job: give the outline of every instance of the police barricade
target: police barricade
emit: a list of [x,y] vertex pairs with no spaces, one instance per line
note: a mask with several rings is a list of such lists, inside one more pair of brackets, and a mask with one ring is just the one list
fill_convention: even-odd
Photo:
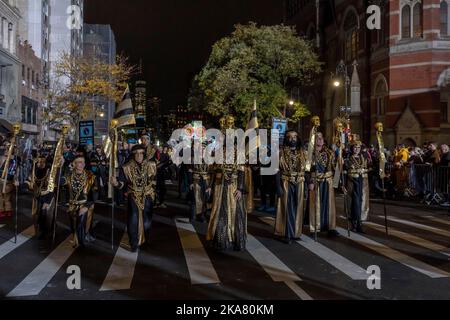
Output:
[[450,177],[450,167],[439,166],[436,171],[435,182],[435,189],[436,193],[440,195],[442,199],[440,203],[442,206],[443,204],[447,206],[450,204],[449,181]]
[[417,194],[424,194],[423,202],[429,205],[432,204],[442,204],[445,200],[445,196],[448,195],[448,181],[450,173],[450,168],[446,167],[438,167],[427,164],[412,164],[411,168],[410,177],[411,188],[414,189]]

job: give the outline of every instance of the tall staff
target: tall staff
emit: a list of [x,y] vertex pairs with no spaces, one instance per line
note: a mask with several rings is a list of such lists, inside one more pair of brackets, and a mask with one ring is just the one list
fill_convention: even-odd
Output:
[[61,136],[58,142],[56,147],[53,161],[48,180],[47,189],[42,193],[43,195],[48,194],[54,192],[55,187],[57,183],[57,190],[56,195],[55,206],[53,214],[52,225],[53,230],[52,241],[53,246],[55,242],[56,232],[56,223],[58,210],[58,206],[60,190],[60,184],[56,181],[62,176],[62,164],[64,149],[65,140],[70,128],[68,125],[63,125],[61,131]]
[[334,184],[334,188],[339,188],[339,180],[342,184],[342,189],[344,197],[344,211],[346,216],[348,237],[352,236],[351,235],[350,230],[350,225],[348,207],[348,196],[347,191],[345,185],[346,180],[345,179],[344,169],[343,164],[344,166],[344,160],[343,156],[345,148],[346,139],[346,135],[343,129],[343,122],[338,118],[334,121],[336,136],[335,141],[339,148],[338,157],[335,170]]
[[[307,156],[305,164],[305,172],[311,172],[313,154],[315,149],[316,137],[318,130],[320,126],[320,118],[317,116],[315,116],[311,118],[312,128],[310,132],[309,140],[308,141],[308,145]],[[317,240],[317,218],[315,214],[314,215],[314,238],[316,242]],[[311,198],[309,197],[309,198],[311,202]]]
[[379,122],[375,124],[376,134],[378,144],[379,152],[379,173],[382,185],[383,199],[383,203],[385,222],[385,228],[387,236],[388,234],[388,225],[387,216],[386,199],[385,180],[384,180],[386,176],[385,173],[385,169],[386,159],[384,151],[384,144],[382,135],[383,131],[383,123]]
[[109,165],[108,193],[108,198],[111,198],[112,202],[111,207],[111,247],[114,251],[114,235],[115,207],[114,186],[112,185],[113,177],[116,177],[117,160],[118,146],[117,148],[118,140],[118,129],[119,121],[116,119],[112,119],[110,127],[112,132],[111,150],[110,154]]

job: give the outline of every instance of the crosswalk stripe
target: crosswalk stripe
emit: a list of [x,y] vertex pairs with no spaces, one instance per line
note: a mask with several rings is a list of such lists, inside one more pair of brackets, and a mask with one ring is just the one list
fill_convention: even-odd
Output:
[[[305,235],[302,235],[302,240],[296,242],[300,245],[327,262],[345,274],[353,280],[367,280],[368,276],[367,271],[361,267],[355,264],[346,258],[338,254],[325,246]],[[274,224],[274,218],[270,217],[261,217],[260,219],[265,222],[273,226]]]
[[[431,250],[436,251],[447,256],[450,256],[450,250],[445,246],[414,235],[403,232],[392,227],[389,227],[389,234],[414,244]],[[385,227],[381,225],[371,222],[365,221],[364,225],[381,232],[385,232]]]
[[441,223],[446,225],[450,225],[450,220],[448,220],[432,216],[420,216],[422,217],[432,221],[435,222]]
[[192,224],[188,223],[182,223],[178,221],[175,221],[177,229],[183,249],[192,285],[202,284],[221,283],[208,255],[205,250]]
[[432,278],[438,278],[449,277],[450,275],[449,273],[409,256],[375,241],[360,235],[356,233],[351,232],[351,237],[348,238],[347,231],[342,228],[338,227],[337,230],[346,238],[356,242],[365,247],[387,257],[404,265],[419,272]]
[[309,295],[294,282],[303,280],[276,256],[251,234],[248,234],[247,239],[247,244],[246,249],[271,278],[276,282],[284,282],[301,300],[313,300],[313,298]]
[[285,281],[286,285],[302,300],[312,300],[314,299],[296,283],[292,281]]
[[[391,221],[410,226],[420,229],[432,232],[433,233],[447,237],[450,237],[450,232],[445,230],[440,229],[430,226],[410,221],[405,220],[398,218],[390,216],[387,216],[388,220]],[[378,216],[377,217],[385,219],[384,218],[383,216]]]
[[[136,264],[138,256],[138,252],[134,252],[134,253],[119,246],[117,250],[112,263],[110,267],[106,277],[99,291],[127,290],[131,288],[131,284],[133,279]],[[128,244],[128,236],[126,232],[125,232],[120,243],[124,244]]]
[[15,241],[15,237],[13,237],[4,243],[0,245],[0,259],[1,259],[8,254],[19,247],[24,244],[34,236],[34,227],[32,226],[26,229],[17,236],[17,242],[13,242]]
[[275,282],[302,281],[297,274],[296,274],[268,249],[259,241],[253,236],[248,233],[247,244],[246,249],[271,277]]
[[72,234],[54,250],[17,286],[6,296],[9,297],[18,297],[39,295],[38,294],[42,291],[72,254],[75,250],[71,244]]

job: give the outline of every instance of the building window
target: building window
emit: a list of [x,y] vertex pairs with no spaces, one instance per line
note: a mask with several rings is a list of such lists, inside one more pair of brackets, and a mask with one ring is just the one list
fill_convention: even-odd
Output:
[[416,3],[413,10],[413,24],[414,38],[418,38],[422,37],[422,4],[420,3]]
[[409,5],[405,5],[402,9],[401,20],[402,20],[401,24],[402,28],[401,27],[402,33],[402,38],[405,39],[410,38],[411,36],[411,9]]
[[355,13],[352,12],[347,15],[343,26],[345,37],[345,41],[344,54],[346,62],[351,62],[357,59],[357,56],[359,45],[358,18]]
[[447,36],[449,35],[448,24],[448,15],[449,17],[448,10],[448,5],[446,1],[441,1],[440,6],[440,35],[443,36]]

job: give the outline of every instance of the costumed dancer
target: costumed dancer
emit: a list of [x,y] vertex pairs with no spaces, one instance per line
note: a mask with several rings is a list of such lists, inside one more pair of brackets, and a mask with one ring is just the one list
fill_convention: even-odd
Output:
[[[333,236],[340,235],[336,230],[336,216],[335,197],[333,185],[333,169],[335,165],[335,159],[333,151],[326,146],[322,132],[316,132],[314,142],[314,147],[311,164],[311,179],[309,185],[310,194],[309,209],[310,217],[309,219],[311,232],[328,232],[328,235]],[[320,127],[320,119],[317,117],[313,117],[312,120],[314,128]]]
[[283,148],[280,153],[280,169],[276,176],[278,201],[276,222],[275,227],[275,234],[283,239],[283,242],[290,244],[295,240],[299,240],[302,233],[304,205],[305,175],[305,154],[303,150],[299,148],[298,135],[296,131],[289,131],[286,134]]
[[[240,251],[245,249],[247,237],[247,218],[245,210],[244,197],[244,166],[237,163],[236,159],[230,164],[220,164],[216,165],[213,175],[213,186],[214,190],[213,199],[213,203],[210,220],[207,232],[206,239],[212,243],[213,247],[217,250],[227,250],[232,248],[236,251]],[[234,119],[231,115],[220,121],[224,125],[224,129],[234,129]]]
[[357,140],[352,140],[351,144],[350,155],[345,161],[344,167],[347,172],[347,178],[346,191],[349,196],[346,199],[348,208],[350,208],[350,219],[352,227],[352,231],[355,231],[359,233],[364,233],[362,227],[362,221],[367,221],[369,210],[369,193],[368,170],[368,161],[361,153],[361,141]]
[[18,158],[15,154],[16,146],[16,138],[20,131],[21,127],[17,124],[13,126],[13,135],[10,141],[6,143],[2,151],[0,158],[0,172],[1,176],[0,191],[0,218],[5,217],[9,218],[13,216],[13,194],[15,189],[19,187],[19,183],[17,179],[17,173],[19,164],[18,162]]
[[[192,164],[188,170],[188,179],[190,188],[191,198],[191,213],[190,220],[193,221],[204,222],[206,218],[207,205],[211,194],[211,178],[210,165],[206,163],[202,162],[201,164]],[[202,152],[204,152],[206,145],[206,140],[202,144]]]
[[33,161],[32,171],[30,176],[25,183],[33,194],[32,205],[32,213],[35,229],[35,234],[39,240],[43,240],[47,238],[49,230],[48,215],[48,211],[51,206],[53,198],[53,193],[44,194],[44,192],[47,188],[50,169],[47,165],[47,161],[46,157],[42,155],[38,155]]
[[97,197],[98,187],[96,183],[95,175],[91,172],[85,169],[86,163],[85,157],[80,154],[74,158],[72,164],[73,168],[72,172],[61,178],[61,186],[66,186],[69,194],[69,205],[68,212],[71,224],[71,230],[73,235],[73,239],[72,243],[74,248],[85,246],[85,240],[90,229],[92,221],[92,215],[94,208],[95,200]]
[[146,149],[144,145],[135,145],[132,149],[132,159],[122,166],[119,175],[119,182],[114,176],[112,179],[112,185],[121,189],[125,189],[128,194],[128,203],[127,230],[132,252],[137,252],[138,248],[145,243],[148,238],[152,220],[152,212],[155,199],[156,175],[156,163],[151,160],[145,160]]

